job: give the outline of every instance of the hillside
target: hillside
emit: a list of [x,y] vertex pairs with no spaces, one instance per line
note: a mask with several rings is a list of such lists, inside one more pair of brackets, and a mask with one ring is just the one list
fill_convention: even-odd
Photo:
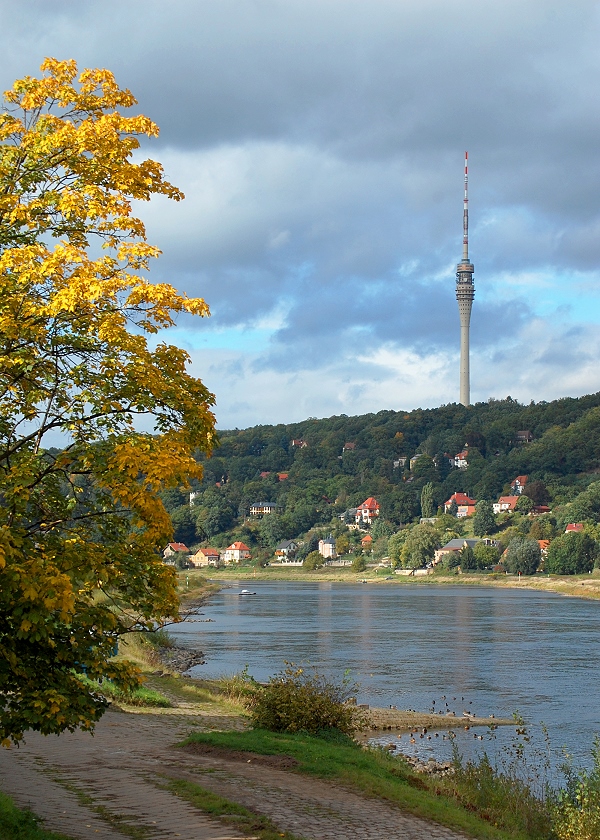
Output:
[[[600,465],[600,394],[523,405],[510,398],[465,407],[455,404],[427,410],[387,411],[352,417],[343,415],[322,419],[310,418],[302,422],[221,432],[221,443],[211,459],[203,459],[204,480],[193,487],[196,495],[190,507],[188,492],[167,490],[162,497],[175,525],[175,539],[191,546],[209,543],[218,547],[240,537],[252,548],[272,549],[279,540],[299,537],[315,527],[328,528],[334,517],[374,495],[381,505],[381,517],[395,530],[421,516],[420,495],[425,484],[432,483],[434,508],[444,503],[455,491],[464,491],[477,500],[494,500],[507,491],[515,476],[525,474],[537,489],[538,502],[549,502],[554,508],[571,501],[599,476]],[[251,504],[258,502],[276,502],[278,512],[247,524]],[[449,460],[466,447],[468,468],[458,470]],[[520,443],[518,432],[528,431],[532,442]],[[422,455],[410,470],[410,460],[416,453]]]

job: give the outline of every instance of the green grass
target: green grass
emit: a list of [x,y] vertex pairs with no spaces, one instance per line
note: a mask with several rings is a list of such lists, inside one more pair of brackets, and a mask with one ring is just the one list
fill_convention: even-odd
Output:
[[365,750],[345,736],[325,738],[301,734],[273,733],[263,730],[252,730],[244,732],[193,733],[182,744],[204,743],[266,755],[290,755],[298,761],[298,772],[320,778],[337,781],[350,786],[367,796],[384,799],[417,816],[434,821],[482,840],[531,840],[531,836],[517,830],[502,830],[463,806],[451,796],[444,794],[437,784],[413,773],[405,763],[379,750]]
[[52,832],[43,829],[34,815],[28,810],[22,810],[16,807],[12,800],[4,794],[0,792],[0,837],[4,840],[70,840],[65,835]]
[[169,708],[173,705],[169,699],[159,691],[142,686],[130,692],[124,692],[116,686],[109,680],[104,680],[100,683],[95,681],[90,680],[86,677],[80,677],[81,681],[98,693],[111,700],[132,706],[148,707]]
[[295,836],[287,832],[283,832],[277,827],[265,816],[252,811],[211,792],[192,782],[172,779],[164,786],[171,792],[186,800],[205,813],[219,819],[226,824],[233,826],[241,833],[262,840],[298,840]]

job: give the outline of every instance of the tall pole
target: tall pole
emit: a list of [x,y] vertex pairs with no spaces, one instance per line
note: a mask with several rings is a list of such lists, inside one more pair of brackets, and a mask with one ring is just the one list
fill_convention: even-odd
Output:
[[466,406],[470,405],[470,371],[469,360],[470,352],[469,343],[470,321],[473,300],[475,291],[473,283],[474,265],[469,261],[468,248],[468,152],[465,152],[464,187],[463,226],[463,249],[461,262],[457,265],[456,282],[456,295],[459,311],[461,331],[460,386],[460,403]]

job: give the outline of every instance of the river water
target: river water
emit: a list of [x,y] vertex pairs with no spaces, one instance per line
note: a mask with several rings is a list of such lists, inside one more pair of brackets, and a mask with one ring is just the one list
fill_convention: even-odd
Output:
[[[589,752],[595,732],[600,733],[600,677],[597,654],[600,649],[600,603],[525,590],[476,587],[274,582],[247,582],[219,591],[202,610],[201,621],[179,625],[172,631],[181,643],[202,650],[207,663],[192,670],[194,676],[216,677],[236,673],[245,668],[261,682],[282,669],[285,661],[314,665],[322,672],[340,679],[348,669],[359,686],[358,701],[376,706],[425,711],[451,709],[460,719],[464,710],[484,716],[509,717],[517,710],[533,727],[537,748],[544,747],[538,726],[542,721],[548,728],[555,755],[565,746],[579,764],[589,764]],[[442,734],[410,744],[408,737],[385,736],[383,743],[396,743],[403,752],[441,759],[450,756],[450,740]],[[484,729],[484,747],[489,751],[505,749],[515,740],[514,729],[500,729],[491,745]],[[467,754],[480,747],[476,732],[456,727],[459,748]],[[250,596],[238,595],[245,586],[257,594]]]

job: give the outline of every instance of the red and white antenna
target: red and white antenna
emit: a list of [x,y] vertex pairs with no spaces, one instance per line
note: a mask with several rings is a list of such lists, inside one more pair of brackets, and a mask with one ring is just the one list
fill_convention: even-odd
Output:
[[465,154],[464,183],[464,199],[463,222],[463,262],[468,262],[468,150]]

